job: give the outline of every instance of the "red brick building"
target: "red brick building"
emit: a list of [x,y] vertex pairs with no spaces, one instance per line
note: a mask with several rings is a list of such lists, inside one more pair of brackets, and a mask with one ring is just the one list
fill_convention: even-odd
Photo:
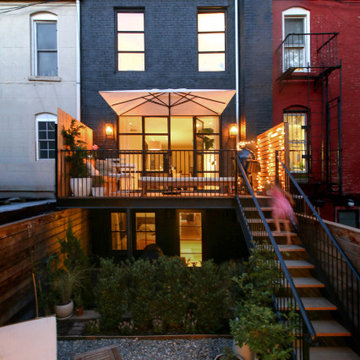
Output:
[[284,121],[288,126],[289,167],[315,203],[319,206],[322,217],[359,227],[360,185],[360,57],[360,1],[314,1],[274,0],[273,5],[273,122],[275,126]]

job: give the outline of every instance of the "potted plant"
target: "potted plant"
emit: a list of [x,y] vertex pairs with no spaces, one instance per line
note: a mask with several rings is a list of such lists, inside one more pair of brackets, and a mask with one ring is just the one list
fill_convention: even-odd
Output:
[[95,197],[101,197],[105,195],[105,185],[104,177],[102,176],[93,176],[92,179],[92,195]]
[[[234,348],[245,360],[253,360],[255,355],[258,358],[264,360],[284,360],[289,358],[292,349],[290,345],[294,341],[292,324],[296,323],[294,321],[289,321],[285,323],[279,322],[278,316],[274,311],[272,300],[273,292],[278,289],[279,269],[274,259],[272,252],[261,246],[258,246],[253,249],[248,261],[245,265],[246,270],[235,280],[239,291],[239,300],[236,306],[234,314],[234,319],[230,321],[231,332],[234,338],[235,345]],[[288,316],[290,320],[295,316],[295,312],[289,312]]]
[[85,127],[82,125],[76,125],[76,120],[72,118],[71,124],[69,129],[62,129],[62,135],[64,140],[64,144],[70,152],[66,157],[66,161],[70,164],[69,172],[70,180],[70,188],[74,196],[89,196],[91,189],[91,178],[89,175],[89,171],[86,162],[87,154],[85,146],[85,142],[79,139],[80,134],[80,130]]
[[74,303],[72,299],[73,294],[75,289],[80,289],[82,286],[82,281],[84,278],[84,269],[79,268],[75,268],[71,270],[67,269],[59,269],[54,281],[54,290],[57,295],[57,302],[55,305],[55,313],[59,319],[65,319],[71,316],[74,308]]
[[74,295],[75,309],[76,316],[79,316],[83,315],[84,307],[84,303],[82,298],[81,291],[76,291]]
[[214,133],[214,129],[212,128],[204,128],[200,130],[200,132],[196,135],[203,140],[203,145],[206,151],[214,147],[214,143],[215,139],[208,136],[207,135],[209,134],[213,134]]

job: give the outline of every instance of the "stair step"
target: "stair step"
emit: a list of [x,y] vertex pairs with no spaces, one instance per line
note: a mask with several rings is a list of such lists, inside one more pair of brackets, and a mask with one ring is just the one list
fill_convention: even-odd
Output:
[[285,260],[285,263],[288,269],[314,269],[315,267],[314,265],[309,262],[305,260]]
[[316,333],[316,336],[321,337],[340,337],[351,336],[351,333],[340,324],[338,322],[331,320],[332,321],[324,320],[315,320],[311,322],[314,329]]
[[[247,222],[250,223],[263,223],[261,218],[257,218],[253,219],[247,219]],[[275,223],[275,220],[272,218],[268,218],[266,219],[267,223]],[[285,220],[279,219],[279,223],[281,223],[285,222]]]
[[[255,207],[244,207],[243,210],[246,211],[257,211],[257,208]],[[261,207],[261,210],[264,211],[272,211],[272,207]]]
[[298,245],[278,245],[280,251],[283,252],[305,252],[305,249],[302,247]]
[[[336,311],[337,309],[338,308],[327,299],[322,297],[301,297],[302,302],[304,306],[305,310],[310,311],[314,310],[317,311],[322,311],[320,310],[329,311]],[[288,308],[288,299],[286,298],[278,298],[277,301],[280,305],[281,310],[287,310]]]
[[323,360],[359,360],[360,358],[357,354],[347,347],[310,347],[310,359]]
[[293,281],[296,288],[323,288],[326,286],[318,280],[312,277],[293,277]]
[[[262,237],[267,236],[267,232],[265,231],[252,231],[253,238],[254,237]],[[272,232],[273,237],[286,237],[287,233],[285,232]],[[296,236],[298,234],[291,232],[289,233],[291,237]]]

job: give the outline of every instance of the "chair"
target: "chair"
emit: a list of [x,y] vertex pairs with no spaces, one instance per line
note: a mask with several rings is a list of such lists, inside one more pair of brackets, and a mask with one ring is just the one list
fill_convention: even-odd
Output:
[[120,354],[117,346],[113,345],[111,346],[105,347],[91,351],[80,354],[75,355],[74,360],[122,360],[122,358]]

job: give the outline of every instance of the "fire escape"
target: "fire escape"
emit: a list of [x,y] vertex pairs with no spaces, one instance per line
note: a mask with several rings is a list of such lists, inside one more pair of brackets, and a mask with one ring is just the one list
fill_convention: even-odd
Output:
[[[277,80],[280,91],[286,91],[286,86],[297,86],[307,92],[306,97],[306,102],[307,123],[301,127],[307,132],[306,145],[303,152],[300,156],[306,162],[306,181],[299,181],[315,185],[318,192],[320,186],[323,193],[330,195],[342,195],[342,157],[341,104],[341,62],[338,58],[337,33],[292,33],[287,35],[285,39],[277,49],[278,69],[278,75]],[[298,104],[296,97],[293,104]],[[304,172],[301,177],[304,179]]]

